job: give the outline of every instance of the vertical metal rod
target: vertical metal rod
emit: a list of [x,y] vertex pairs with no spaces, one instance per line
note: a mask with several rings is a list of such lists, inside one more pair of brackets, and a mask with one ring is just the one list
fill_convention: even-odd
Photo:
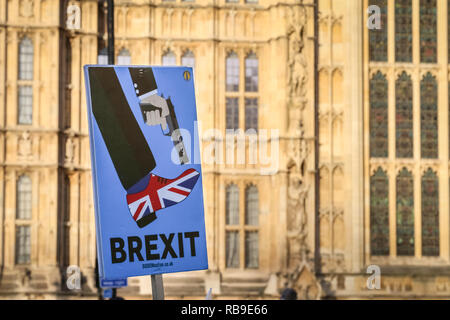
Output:
[[152,291],[153,300],[164,300],[164,290],[163,283],[162,274],[158,274],[154,275],[151,275]]
[[108,43],[107,47],[108,57],[108,64],[112,65],[115,64],[114,59],[114,6],[114,0],[107,0],[107,23]]

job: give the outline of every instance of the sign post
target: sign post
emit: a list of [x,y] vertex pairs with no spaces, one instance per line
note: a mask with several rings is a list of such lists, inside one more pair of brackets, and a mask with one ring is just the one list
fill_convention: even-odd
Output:
[[109,283],[134,276],[151,275],[153,299],[164,300],[164,292],[162,274],[168,273],[208,269],[204,214],[203,191],[194,86],[192,68],[184,67],[167,67],[90,65],[84,67],[86,84],[96,224],[97,252],[100,278]]

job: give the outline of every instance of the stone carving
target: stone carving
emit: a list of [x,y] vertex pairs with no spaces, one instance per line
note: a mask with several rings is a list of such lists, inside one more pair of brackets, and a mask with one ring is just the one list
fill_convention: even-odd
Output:
[[32,142],[30,136],[30,134],[26,131],[24,131],[21,135],[18,140],[18,157],[22,159],[29,160],[31,159],[32,155]]
[[72,164],[74,160],[75,150],[75,143],[74,143],[72,138],[70,136],[68,139],[67,137],[65,148],[65,162],[71,164]]
[[19,9],[19,13],[21,17],[28,18],[32,17],[33,15],[34,4],[33,0],[21,0],[19,4],[20,5]]

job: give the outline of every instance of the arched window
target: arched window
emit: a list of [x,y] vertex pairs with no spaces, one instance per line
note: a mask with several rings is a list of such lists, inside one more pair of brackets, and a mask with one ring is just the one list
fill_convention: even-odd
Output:
[[396,0],[395,3],[395,54],[397,62],[412,62],[412,0]]
[[438,97],[438,91],[437,82],[434,76],[428,72],[423,78],[420,85],[421,113],[420,121],[421,125],[421,158],[438,158],[438,113],[437,109]]
[[246,188],[245,197],[245,221],[246,225],[254,226],[258,226],[259,222],[259,196],[257,187],[253,185],[250,186]]
[[378,71],[372,78],[369,85],[370,87],[370,157],[388,157],[388,94],[387,96],[388,88],[388,83],[384,75]]
[[370,0],[369,5],[375,5],[380,8],[381,20],[381,29],[369,29],[369,59],[372,61],[387,61],[387,45],[388,41],[387,30],[387,0]]
[[257,54],[251,53],[246,57],[245,62],[245,91],[248,92],[257,92],[258,90],[258,59],[256,55]]
[[226,224],[229,225],[238,225],[239,223],[239,188],[234,184],[232,184],[227,187],[226,192]]
[[237,54],[233,52],[227,56],[226,61],[226,91],[235,92],[239,91],[239,58]]
[[403,168],[399,173],[396,179],[396,220],[397,228],[396,226],[397,234],[397,256],[414,256],[414,186],[412,173],[405,168]]
[[168,50],[162,57],[162,65],[165,66],[175,66],[176,64],[176,57],[174,53],[170,50]]
[[370,245],[371,255],[389,255],[389,181],[386,172],[379,167],[370,178]]
[[27,175],[23,175],[18,178],[17,183],[16,209],[16,219],[21,220],[31,220],[32,204],[32,188],[31,179]]
[[422,198],[421,196],[422,206],[422,256],[439,256],[439,251],[440,247],[439,242],[439,182],[436,173],[429,168],[422,177],[421,186]]
[[396,81],[395,92],[396,90],[396,156],[399,158],[413,158],[413,115],[412,104],[413,94],[411,77],[405,72],[403,72]]
[[34,60],[33,53],[33,45],[31,40],[27,36],[20,41],[19,46],[19,61],[18,68],[19,66],[18,79],[21,80],[33,80],[33,64]]
[[437,13],[436,0],[420,0],[420,46],[421,62],[429,63],[433,63],[437,62]]
[[31,85],[20,85],[18,88],[18,124],[28,125],[32,124],[33,112],[33,90]]
[[123,48],[119,53],[117,57],[117,65],[130,65],[131,63],[131,55],[129,51],[127,49]]
[[192,51],[188,50],[182,55],[181,62],[182,66],[191,67],[193,70],[195,66],[195,57]]

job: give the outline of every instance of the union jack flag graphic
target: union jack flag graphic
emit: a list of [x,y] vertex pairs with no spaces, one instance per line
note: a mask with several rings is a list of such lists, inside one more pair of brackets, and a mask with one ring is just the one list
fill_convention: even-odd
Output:
[[153,174],[150,174],[147,187],[141,192],[129,194],[126,196],[128,205],[131,215],[138,225],[141,228],[156,219],[155,212],[164,208],[169,207],[182,201],[190,194],[199,177],[199,173],[194,169],[188,169],[175,179],[166,179]]

